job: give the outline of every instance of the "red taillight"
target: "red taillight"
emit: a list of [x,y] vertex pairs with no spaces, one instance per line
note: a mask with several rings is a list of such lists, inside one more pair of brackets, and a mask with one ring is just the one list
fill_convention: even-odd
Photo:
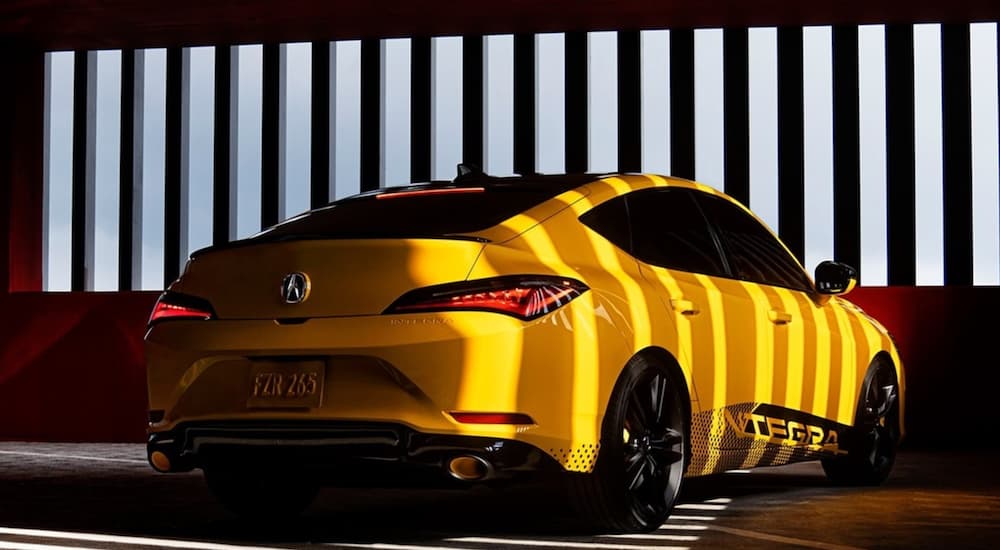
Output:
[[499,424],[522,425],[532,425],[536,423],[529,415],[521,413],[472,412],[466,412],[452,411],[447,413],[459,423],[474,424]]
[[158,322],[170,320],[207,320],[214,317],[214,312],[208,302],[203,299],[174,292],[168,291],[162,294],[155,305],[148,324],[152,325]]
[[576,280],[547,276],[508,276],[463,282],[419,289],[409,292],[401,297],[387,309],[385,313],[402,313],[440,311],[475,310],[507,314],[526,320],[534,319],[557,309],[589,289]]

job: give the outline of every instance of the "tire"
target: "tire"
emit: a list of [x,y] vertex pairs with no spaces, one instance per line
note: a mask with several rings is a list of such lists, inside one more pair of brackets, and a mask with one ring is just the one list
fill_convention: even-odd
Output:
[[686,392],[683,379],[679,380],[668,369],[641,356],[636,356],[629,362],[613,390],[603,423],[599,456],[592,474],[569,474],[570,499],[581,518],[593,527],[614,532],[646,532],[658,528],[669,516],[680,488],[686,464],[689,419],[684,399]]
[[848,447],[848,454],[842,457],[823,459],[822,464],[828,479],[837,485],[858,486],[876,486],[884,482],[893,466],[900,437],[899,387],[896,372],[891,363],[877,357],[872,363],[865,378],[857,407],[854,427]]
[[319,485],[292,474],[256,470],[232,469],[219,466],[210,466],[205,468],[204,474],[209,489],[226,509],[238,516],[249,519],[287,520],[297,517],[312,503],[319,491]]

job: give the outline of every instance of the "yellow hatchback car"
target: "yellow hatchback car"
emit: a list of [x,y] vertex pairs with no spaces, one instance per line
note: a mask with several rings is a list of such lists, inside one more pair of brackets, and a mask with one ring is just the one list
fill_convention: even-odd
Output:
[[684,477],[819,458],[834,483],[878,484],[887,477],[903,432],[904,378],[899,354],[885,328],[841,296],[856,285],[856,271],[838,262],[822,262],[811,279],[776,236],[746,208],[711,187],[684,180],[651,175],[491,177],[471,172],[452,181],[385,189],[350,197],[283,222],[251,238],[194,253],[181,277],[162,295],[151,315],[146,341],[150,409],[148,455],[153,468],[164,473],[202,468],[211,489],[234,512],[250,515],[297,514],[323,485],[428,482],[463,485],[520,480],[533,476],[563,476],[581,515],[615,532],[653,530],[668,517]]

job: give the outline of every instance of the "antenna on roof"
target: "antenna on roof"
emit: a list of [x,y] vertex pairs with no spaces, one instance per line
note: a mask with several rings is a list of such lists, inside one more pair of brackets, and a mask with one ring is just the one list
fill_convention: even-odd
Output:
[[467,176],[471,174],[476,175],[483,174],[482,169],[478,166],[474,164],[468,163],[459,163],[457,166],[457,174],[456,178],[461,178]]

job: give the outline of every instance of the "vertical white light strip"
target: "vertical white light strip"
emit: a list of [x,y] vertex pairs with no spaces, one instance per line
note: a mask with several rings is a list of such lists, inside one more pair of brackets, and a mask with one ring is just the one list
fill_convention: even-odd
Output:
[[431,90],[432,180],[451,179],[455,177],[456,165],[462,161],[462,74],[462,37],[434,37],[432,41],[431,66],[432,75]]
[[334,192],[332,198],[337,199],[358,193],[360,186],[360,41],[342,41],[335,43],[330,62],[336,64],[331,73],[335,83],[331,90],[335,104],[332,113],[335,123],[331,126],[333,135],[332,144],[336,149],[332,161],[334,165]]
[[539,173],[561,173],[565,171],[565,40],[564,34],[536,34],[535,93],[536,115],[536,168]]
[[777,233],[778,229],[777,127],[777,32],[775,28],[753,28],[748,31],[750,159],[749,164],[750,208]]
[[887,256],[887,196],[886,139],[886,86],[885,25],[859,26],[859,127],[861,207],[860,215],[861,261],[859,268],[861,284],[868,286],[885,286],[888,279]]
[[381,41],[381,66],[382,70],[381,87],[381,109],[382,131],[380,135],[381,145],[381,154],[380,187],[410,184],[410,130],[411,126],[410,107],[411,86],[410,86],[411,39],[407,39],[390,39]]
[[996,285],[1000,284],[1000,182],[1000,167],[997,162],[1000,149],[1000,137],[998,133],[998,93],[997,24],[993,23],[971,24],[970,31],[971,76],[973,212],[973,284],[978,285]]
[[669,49],[669,31],[640,31],[641,59],[640,73],[641,77],[641,114],[642,170],[647,173],[670,174],[670,156]]
[[588,57],[588,89],[587,93],[588,117],[588,170],[593,173],[614,172],[618,170],[618,92],[617,54],[618,48],[616,32],[590,32],[587,39]]
[[238,166],[237,191],[237,238],[244,238],[260,231],[261,205],[261,168],[262,140],[262,72],[263,48],[259,45],[245,45],[239,47],[239,61],[238,88],[239,92],[237,156]]
[[833,87],[832,64],[832,28],[828,26],[803,28],[803,66],[804,130],[805,246],[804,265],[809,272],[821,261],[834,258],[834,221],[833,210],[834,194],[833,171]]
[[116,50],[99,51],[92,61],[96,61],[95,104],[93,137],[95,142],[87,148],[93,147],[93,198],[89,198],[88,202],[93,201],[93,206],[87,209],[93,214],[93,232],[88,234],[88,240],[93,239],[93,253],[88,257],[93,258],[88,275],[88,290],[109,291],[118,289],[118,248],[119,194],[120,110],[121,52]]
[[71,262],[72,162],[74,52],[55,52],[46,54],[45,142],[44,189],[45,226],[44,230],[45,264],[43,291],[68,291],[71,287]]
[[284,180],[283,188],[285,193],[284,210],[278,214],[284,219],[309,209],[310,205],[311,147],[312,68],[312,48],[310,43],[297,43],[281,45],[281,63],[282,83],[280,91],[281,99],[281,133],[279,141],[279,163],[281,176]]
[[214,62],[215,54],[214,47],[187,48],[185,55],[187,64],[185,83],[187,98],[185,104],[186,150],[181,153],[186,158],[182,179],[186,180],[181,186],[186,190],[187,200],[181,206],[186,212],[188,237],[186,243],[182,241],[181,246],[189,253],[212,244],[213,239],[214,169],[214,91],[215,85]]
[[719,29],[700,29],[694,31],[695,73],[695,169],[697,180],[721,190],[724,185],[724,102],[723,30]]
[[943,167],[941,33],[939,24],[922,24],[914,26],[915,143],[916,285],[940,285],[944,283],[943,268]]
[[513,35],[487,36],[484,45],[484,71],[486,80],[484,88],[484,109],[485,113],[484,146],[485,155],[484,170],[491,175],[513,175],[514,110],[513,105],[514,83],[513,67],[514,47]]
[[163,288],[164,198],[165,136],[165,91],[166,51],[162,49],[136,51],[137,57],[142,55],[145,67],[142,84],[144,91],[143,115],[144,123],[142,138],[143,142],[143,154],[142,175],[144,187],[142,201],[143,214],[142,249],[142,290],[158,290]]

